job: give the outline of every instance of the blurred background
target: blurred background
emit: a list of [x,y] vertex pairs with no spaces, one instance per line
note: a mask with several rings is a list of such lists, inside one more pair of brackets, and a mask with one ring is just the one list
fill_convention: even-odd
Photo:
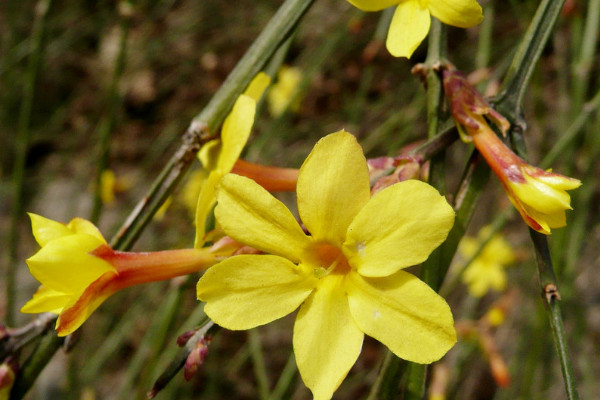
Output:
[[[189,121],[202,109],[282,2],[277,0],[199,1],[182,0],[140,1],[130,5],[113,1],[1,0],[0,5],[0,257],[3,278],[15,268],[15,303],[10,313],[5,295],[11,279],[0,279],[0,319],[10,326],[21,326],[34,318],[17,312],[38,287],[23,261],[37,251],[25,210],[67,223],[73,216],[95,219],[106,238],[113,236],[178,146]],[[298,168],[318,138],[344,128],[357,136],[368,157],[395,156],[403,147],[426,137],[425,90],[417,77],[410,74],[411,67],[425,59],[426,43],[409,60],[392,58],[383,45],[389,13],[361,13],[342,0],[319,0],[303,19],[283,61],[295,74],[273,74],[275,84],[282,80],[290,104],[277,107],[266,101],[261,105],[244,160],[279,166]],[[568,0],[529,87],[525,104],[526,140],[532,164],[540,164],[563,135],[574,135],[570,143],[550,161],[554,171],[583,180],[583,187],[573,192],[567,227],[554,232],[549,241],[558,276],[565,324],[581,397],[600,398],[600,289],[599,258],[600,226],[597,177],[600,172],[598,118],[600,81],[598,51],[600,0]],[[430,380],[450,399],[563,399],[565,391],[540,294],[533,252],[526,226],[514,213],[496,178],[491,176],[469,228],[469,236],[482,238],[481,229],[492,223],[512,255],[499,269],[508,276],[506,286],[473,294],[463,280],[464,271],[473,265],[473,252],[462,246],[442,290],[452,308],[462,340],[435,368]],[[177,351],[175,338],[200,323],[203,313],[194,293],[197,277],[131,288],[116,294],[100,307],[82,328],[78,343],[67,356],[60,350],[30,393],[29,399],[142,399]],[[279,399],[307,399],[310,395],[290,362],[293,315],[251,333],[220,331],[213,339],[206,362],[189,383],[179,374],[157,398],[208,399],[260,399],[260,381],[274,387],[285,377]],[[449,28],[449,59],[487,95],[492,97],[539,2],[533,0],[480,1],[487,19],[481,26],[467,30]],[[133,250],[145,251],[192,247],[194,235],[193,214],[187,205],[185,183],[172,195],[172,201],[146,229]],[[360,358],[334,397],[340,400],[366,397],[375,379],[385,348],[367,337]],[[471,148],[458,142],[447,152],[448,195],[454,193]],[[294,195],[287,193],[279,197],[293,206]],[[98,176],[103,190],[94,195]],[[190,175],[201,166],[196,162]]]

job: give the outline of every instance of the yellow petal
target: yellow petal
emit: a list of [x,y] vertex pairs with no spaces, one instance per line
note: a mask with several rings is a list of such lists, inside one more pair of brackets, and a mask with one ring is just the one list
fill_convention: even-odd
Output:
[[208,142],[202,146],[197,156],[201,163],[204,169],[210,171],[216,169],[218,160],[221,150],[221,139],[215,139]]
[[251,179],[233,174],[227,174],[221,181],[217,194],[218,204],[215,210],[215,215],[226,234],[239,242],[256,248],[262,251],[282,256],[294,262],[299,262],[302,254],[311,241],[304,233],[297,221],[285,205],[276,199],[267,191]]
[[197,201],[195,218],[196,232],[194,248],[201,248],[204,244],[204,237],[206,233],[206,219],[209,213],[210,213],[216,202],[215,194],[217,185],[221,179],[222,175],[219,171],[211,171],[208,177],[204,182],[200,190]]
[[378,11],[390,7],[399,3],[404,0],[348,0],[349,3],[360,9],[364,11]]
[[209,317],[219,325],[230,330],[237,330],[248,329],[271,322],[293,312],[309,295],[312,291],[317,281],[312,276],[301,273],[295,265],[282,257],[267,255],[241,255],[229,258],[210,268],[200,279],[197,286],[197,295],[199,300],[206,302],[205,311]]
[[445,300],[436,293],[427,285],[412,275],[402,270],[389,277],[383,278],[364,278],[354,272],[349,275],[347,288],[350,311],[356,323],[362,331],[383,343],[397,356],[406,360],[418,363],[429,363],[439,360],[456,342],[456,335],[451,311]]
[[80,218],[74,218],[68,223],[67,227],[77,234],[85,234],[93,236],[98,239],[105,243],[107,243],[103,236],[99,230],[94,224],[87,220]]
[[217,165],[217,169],[223,174],[230,172],[241,153],[248,140],[254,121],[256,103],[251,97],[241,94],[235,103],[231,112],[225,120],[221,134],[222,146]]
[[566,210],[571,209],[570,202],[570,196],[566,191],[556,189],[538,180],[534,179],[525,174],[526,183],[515,183],[508,180],[508,184],[519,199],[522,202],[542,213],[549,214]]
[[429,11],[425,8],[416,0],[408,0],[399,4],[395,12],[391,22],[386,42],[386,46],[388,50],[393,56],[410,58],[413,53],[427,35],[430,28],[431,20]]
[[43,247],[49,242],[60,237],[72,235],[74,232],[69,229],[66,225],[56,221],[48,219],[39,215],[32,213],[27,213],[30,217],[32,225],[32,231],[35,238],[39,245]]
[[263,72],[259,72],[253,79],[243,94],[251,97],[257,104],[262,96],[265,90],[269,86],[271,79],[267,74]]
[[88,253],[105,244],[95,237],[85,234],[74,234],[76,235],[65,236],[51,241],[33,256],[26,260],[28,266],[31,273],[42,285],[54,290],[66,293],[80,293],[91,283],[108,271],[114,271],[113,265]]
[[369,199],[370,195],[369,176],[366,160],[359,145],[354,136],[342,130],[324,137],[316,144],[300,169],[297,186],[298,208],[301,219],[315,239],[330,242],[334,244],[341,244],[345,237],[346,231],[352,220]]
[[431,252],[444,241],[454,222],[454,211],[447,202],[432,186],[420,181],[408,180],[393,185],[374,195],[350,225],[343,249],[351,266],[357,269],[361,275],[373,277],[389,276],[400,269],[426,261]]
[[294,351],[299,371],[306,386],[310,388],[313,393],[315,400],[327,400],[331,398],[334,392],[341,383],[360,354],[364,335],[354,322],[350,314],[347,298],[342,283],[344,277],[339,275],[332,275],[324,278],[319,282],[319,286],[300,309],[295,323],[293,338]]
[[114,284],[117,276],[112,270],[102,275],[85,289],[81,295],[72,297],[70,302],[65,305],[57,320],[56,327],[57,333],[59,337],[65,336],[70,334],[80,327],[95,310],[111,295],[118,289]]
[[525,212],[539,224],[541,225],[543,230],[548,232],[541,232],[543,233],[550,234],[550,228],[560,228],[566,226],[566,215],[565,211],[561,211],[550,214],[545,214],[540,212],[524,203],[521,203]]
[[189,211],[192,216],[196,215],[195,214],[198,201],[198,197],[200,193],[202,186],[208,175],[204,170],[200,169],[195,169],[189,176],[187,181],[182,189],[181,198],[183,203]]
[[476,0],[429,0],[428,5],[429,10],[434,17],[446,24],[463,28],[468,28],[479,24],[483,19],[483,14],[481,6],[477,2]]
[[36,313],[51,312],[57,314],[60,312],[69,301],[72,295],[67,294],[50,289],[44,286],[40,286],[29,301],[19,310],[24,313]]

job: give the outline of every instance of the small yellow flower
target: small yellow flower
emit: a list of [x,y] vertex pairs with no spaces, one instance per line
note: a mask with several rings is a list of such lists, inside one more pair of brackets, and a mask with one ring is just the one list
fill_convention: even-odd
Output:
[[[474,297],[482,297],[490,290],[503,291],[506,287],[507,279],[506,277],[505,266],[514,262],[515,258],[514,253],[508,242],[500,235],[494,235],[477,256],[464,271],[462,277],[463,282],[468,285],[469,293]],[[489,227],[485,227],[479,234],[479,238],[467,237],[463,238],[459,250],[460,254],[465,258],[470,258],[474,256],[482,242],[489,234]]]
[[452,315],[446,302],[426,284],[402,269],[423,262],[436,247],[444,241],[454,221],[454,213],[443,196],[426,183],[410,180],[393,185],[370,197],[369,172],[362,150],[354,137],[342,130],[319,140],[301,168],[297,187],[298,209],[301,218],[310,235],[306,234],[288,209],[253,180],[230,173],[221,180],[217,196],[216,218],[226,233],[234,240],[273,255],[241,255],[232,257],[209,269],[200,280],[197,287],[198,298],[206,303],[205,311],[217,324],[232,330],[250,329],[285,316],[300,307],[294,327],[293,343],[297,364],[302,378],[317,399],[329,399],[358,358],[365,333],[380,341],[399,357],[419,363],[430,363],[442,357],[457,342]]
[[486,116],[497,125],[504,134],[510,126],[507,120],[493,109],[473,87],[469,85],[463,74],[453,69],[447,69],[443,71],[445,93],[450,103],[450,108],[463,141],[471,141],[484,158],[503,186],[510,200],[527,224],[533,229],[544,234],[550,234],[552,228],[559,228],[566,225],[566,210],[571,210],[570,197],[566,191],[582,186],[579,180],[550,172],[528,164],[503,143],[488,124],[484,117]]
[[267,95],[267,101],[271,115],[276,117],[280,115],[289,108],[293,111],[298,111],[300,104],[300,98],[294,99],[303,74],[300,69],[296,67],[291,67],[284,65],[279,69],[277,77],[278,79],[276,83],[271,87]]
[[108,169],[102,171],[100,178],[100,197],[103,204],[109,206],[113,204],[115,200],[115,194],[119,192],[123,192],[131,188],[132,184],[130,177],[121,177],[117,178],[112,170]]
[[90,222],[80,218],[73,219],[67,225],[30,213],[33,234],[41,249],[26,261],[31,274],[42,284],[30,300],[20,310],[25,313],[53,312],[59,315],[56,326],[59,336],[68,335],[78,328],[101,303],[118,290],[137,284],[163,280],[191,273],[208,267],[216,262],[216,256],[208,250],[191,249],[164,251],[149,253],[132,253],[115,251],[110,248],[97,228]]
[[386,45],[389,51],[393,56],[410,58],[413,53],[429,32],[432,16],[446,24],[462,28],[468,28],[478,24],[484,19],[481,7],[476,0],[346,0],[363,11],[378,11],[393,6],[397,7],[391,22],[387,38]]

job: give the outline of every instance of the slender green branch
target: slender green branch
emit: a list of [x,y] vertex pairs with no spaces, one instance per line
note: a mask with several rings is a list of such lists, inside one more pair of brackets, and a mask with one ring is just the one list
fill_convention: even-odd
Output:
[[111,134],[115,127],[116,123],[116,118],[121,102],[121,97],[119,94],[119,85],[125,66],[127,46],[126,47],[131,19],[131,4],[127,2],[123,2],[118,4],[121,14],[119,50],[115,63],[112,76],[107,93],[105,101],[107,109],[100,122],[98,128],[98,134],[99,144],[96,175],[91,218],[91,222],[97,224],[99,219],[102,208],[102,188],[101,181],[103,173],[107,168],[108,164]]
[[572,93],[570,97],[571,107],[571,116],[582,108],[589,89],[589,83],[599,38],[597,34],[600,23],[600,0],[590,0],[587,5],[585,27],[581,35],[581,47],[574,58],[572,66]]
[[475,61],[475,65],[477,69],[485,68],[489,66],[490,57],[492,48],[493,31],[495,10],[494,5],[494,1],[490,1],[485,5],[484,12],[484,19],[480,27],[478,45],[477,53]]
[[7,242],[9,255],[5,281],[6,289],[6,321],[8,325],[14,325],[14,317],[16,290],[16,281],[15,271],[18,259],[18,246],[20,242],[18,228],[22,219],[24,198],[23,197],[24,181],[26,158],[31,135],[30,126],[35,88],[35,84],[38,74],[43,46],[42,46],[44,35],[47,14],[51,4],[51,0],[39,0],[34,9],[35,14],[30,41],[30,51],[23,89],[23,99],[20,107],[18,121],[18,128],[15,141],[15,158],[12,175],[13,188],[11,218],[9,238]]
[[297,24],[315,0],[286,0],[242,58],[227,78],[219,90],[200,114],[194,118],[194,122],[206,125],[209,131],[214,132],[224,119],[231,108],[235,100],[256,74],[260,71],[277,49],[295,29]]
[[562,375],[564,380],[568,400],[574,400],[579,399],[574,377],[574,372],[570,360],[559,301],[560,297],[548,246],[547,240],[547,236],[530,229],[530,235],[535,248],[538,270],[539,281],[545,306],[550,324],[555,345],[559,356]]
[[280,375],[279,379],[276,384],[270,396],[270,400],[281,400],[290,387],[293,382],[297,372],[297,369],[295,357],[293,351],[292,351]]
[[197,152],[202,144],[213,138],[212,134],[222,122],[239,94],[244,90],[254,76],[261,70],[278,48],[295,28],[314,0],[286,0],[239,62],[218,91],[200,114],[194,118],[183,138],[183,143],[175,154],[163,169],[152,185],[148,193],[138,204],[120,229],[115,238],[111,243],[113,247],[120,250],[129,249],[142,232],[160,206],[173,191],[195,158]]
[[496,109],[512,122],[520,122],[522,111],[522,103],[529,81],[561,11],[565,0],[542,0],[531,23],[530,24],[509,68],[502,85],[501,92],[496,102]]
[[180,288],[171,286],[168,291],[165,299],[161,303],[157,309],[152,323],[143,337],[139,342],[138,346],[134,355],[130,360],[116,398],[120,400],[125,400],[130,398],[131,394],[142,388],[136,388],[136,382],[138,382],[142,371],[150,364],[149,359],[162,348],[166,337],[181,303],[182,295]]
[[263,353],[260,336],[258,331],[256,328],[248,331],[250,352],[254,373],[258,386],[259,397],[263,400],[268,400],[270,397],[270,388],[268,375]]
[[31,356],[25,361],[16,378],[14,385],[11,390],[10,396],[10,400],[19,400],[23,398],[47,364],[64,341],[64,338],[58,337],[55,331],[50,330],[43,336]]
[[564,151],[582,131],[590,117],[600,108],[600,90],[595,95],[589,102],[585,103],[577,116],[571,124],[558,140],[548,153],[547,153],[539,165],[543,168],[548,168],[553,164],[559,155],[563,154]]

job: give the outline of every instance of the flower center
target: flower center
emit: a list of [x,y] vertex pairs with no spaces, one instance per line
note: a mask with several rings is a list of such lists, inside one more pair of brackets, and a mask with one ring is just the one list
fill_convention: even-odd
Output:
[[309,252],[308,263],[309,264],[314,267],[314,273],[319,278],[331,274],[337,274],[344,275],[350,272],[351,267],[349,265],[347,259],[340,248],[329,243],[318,242],[313,245]]

